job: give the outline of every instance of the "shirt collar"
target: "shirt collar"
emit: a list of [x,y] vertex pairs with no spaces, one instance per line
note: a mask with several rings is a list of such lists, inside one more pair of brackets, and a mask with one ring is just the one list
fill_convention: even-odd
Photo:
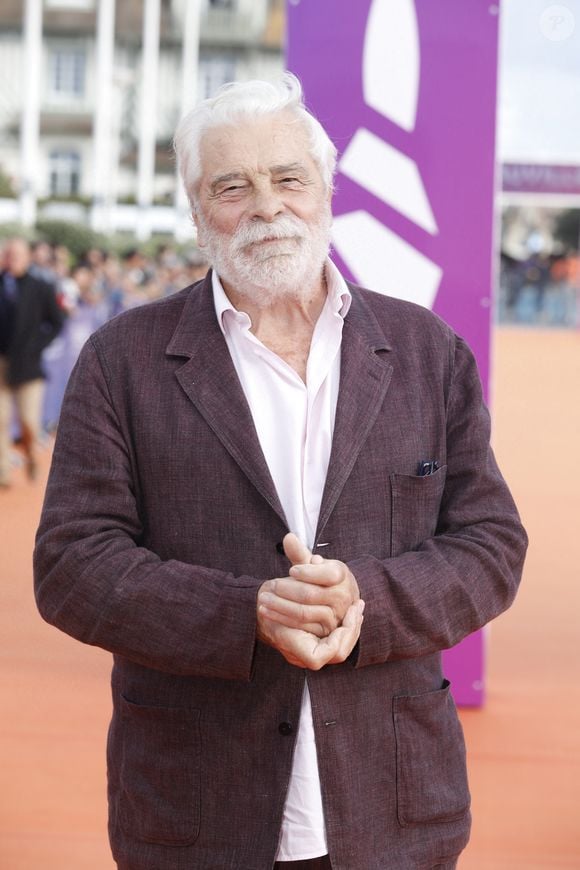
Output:
[[[328,257],[325,262],[324,270],[327,287],[327,302],[330,306],[332,312],[337,314],[344,319],[348,313],[352,300],[352,296],[345,281],[335,264]],[[228,318],[237,322],[242,326],[249,328],[251,324],[249,316],[244,312],[238,310],[234,307],[226,294],[220,279],[216,271],[212,268],[212,285],[214,305],[219,325],[222,333],[226,334],[225,322]]]
[[214,305],[219,325],[222,333],[226,334],[225,321],[229,317],[242,325],[250,326],[250,318],[245,312],[239,311],[234,307],[226,294],[220,279],[215,269],[212,269],[212,285]]

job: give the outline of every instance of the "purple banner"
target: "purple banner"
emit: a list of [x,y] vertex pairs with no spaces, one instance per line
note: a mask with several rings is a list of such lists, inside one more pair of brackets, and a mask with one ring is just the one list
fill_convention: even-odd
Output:
[[[448,0],[444,3],[422,0],[288,0],[288,67],[302,79],[309,107],[322,122],[340,151],[334,208],[333,255],[345,275],[374,290],[417,302],[434,310],[468,341],[476,356],[486,391],[488,382],[492,272],[498,19],[499,6],[483,0]],[[446,655],[446,668],[454,682],[454,695],[460,704],[479,705],[483,698],[482,635],[476,635]]]
[[524,164],[507,163],[502,165],[502,190],[508,192],[520,192],[531,193],[580,195],[580,166],[566,165]]

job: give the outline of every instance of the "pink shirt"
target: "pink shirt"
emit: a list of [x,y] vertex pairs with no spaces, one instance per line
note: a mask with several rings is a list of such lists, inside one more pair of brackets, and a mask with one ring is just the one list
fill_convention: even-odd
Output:
[[[291,530],[311,548],[313,544],[330,455],[340,378],[340,351],[343,322],[350,306],[351,295],[342,277],[332,262],[327,260],[325,270],[328,292],[326,302],[315,326],[307,364],[306,385],[292,367],[265,346],[250,332],[251,322],[247,314],[234,308],[225,293],[217,274],[213,272],[213,293],[217,317],[252,414],[260,444]],[[327,848],[310,699],[306,680],[290,782],[285,807],[277,860],[302,860],[326,854]]]

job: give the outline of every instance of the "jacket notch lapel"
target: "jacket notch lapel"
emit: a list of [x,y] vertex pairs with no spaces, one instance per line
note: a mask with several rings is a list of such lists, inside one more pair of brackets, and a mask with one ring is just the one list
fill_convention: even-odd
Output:
[[355,288],[351,287],[353,294],[351,309],[345,319],[342,339],[340,385],[336,413],[331,456],[321,505],[316,540],[324,528],[344,487],[384,402],[393,372],[393,367],[388,358],[390,346],[374,315]]
[[259,441],[252,416],[223,335],[218,324],[214,306],[210,272],[200,287],[192,290],[186,302],[178,325],[166,350],[166,355],[188,357],[175,374],[180,386],[246,476],[287,527],[287,522]]

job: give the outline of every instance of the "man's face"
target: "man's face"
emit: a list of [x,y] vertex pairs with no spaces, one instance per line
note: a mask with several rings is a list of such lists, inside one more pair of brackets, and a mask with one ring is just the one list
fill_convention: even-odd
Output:
[[26,273],[29,267],[31,259],[30,249],[27,243],[20,239],[12,239],[7,242],[4,252],[4,268],[16,277],[20,277]]
[[252,292],[255,301],[266,305],[282,295],[293,295],[303,288],[305,279],[316,280],[328,251],[330,227],[330,196],[326,190],[319,170],[309,152],[309,141],[303,124],[290,113],[279,113],[209,130],[200,144],[202,173],[197,196],[196,218],[199,245],[204,249],[224,282],[234,285],[238,292]]
[[49,266],[52,262],[52,248],[46,243],[38,243],[34,248],[32,255],[32,258],[37,265],[42,266]]

